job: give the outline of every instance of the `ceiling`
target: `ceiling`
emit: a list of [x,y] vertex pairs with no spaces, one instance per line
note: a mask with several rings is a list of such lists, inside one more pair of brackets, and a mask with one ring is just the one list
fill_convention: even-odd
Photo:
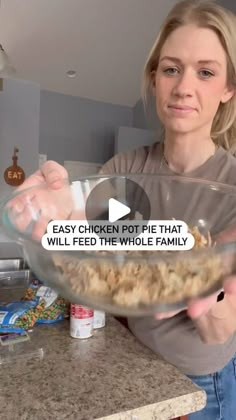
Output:
[[[167,13],[178,0],[1,0],[0,15],[0,41],[17,71],[16,78],[38,82],[43,89],[115,104],[134,106],[140,96],[140,82],[143,66],[147,55],[155,39],[163,19]],[[74,70],[78,73],[75,78],[70,78],[65,74],[69,70]]]

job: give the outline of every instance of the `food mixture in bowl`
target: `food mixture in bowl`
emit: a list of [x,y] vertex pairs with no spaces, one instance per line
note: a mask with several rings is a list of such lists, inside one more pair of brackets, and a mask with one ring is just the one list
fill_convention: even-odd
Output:
[[[53,260],[60,273],[64,282],[69,282],[71,288],[76,295],[106,297],[116,304],[127,307],[160,303],[172,303],[180,301],[203,294],[212,288],[219,282],[223,273],[222,257],[212,254],[212,255],[201,253],[194,258],[188,258],[188,251],[181,251],[186,253],[186,260],[181,254],[181,259],[165,259],[158,261],[152,258],[159,251],[147,252],[128,251],[129,255],[135,257],[128,261],[117,258],[117,261],[110,261],[105,259],[97,260],[91,259],[78,260],[66,256],[54,255]],[[194,237],[195,241],[194,250],[214,247],[209,233],[206,237],[202,235],[197,227],[192,227],[190,231]],[[111,251],[101,253],[109,255]]]

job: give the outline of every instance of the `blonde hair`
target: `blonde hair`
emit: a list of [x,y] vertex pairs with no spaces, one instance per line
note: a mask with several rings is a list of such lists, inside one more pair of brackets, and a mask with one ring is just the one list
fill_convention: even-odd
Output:
[[[170,34],[176,29],[187,24],[193,23],[200,27],[212,29],[218,36],[227,56],[227,82],[229,87],[236,88],[236,18],[233,13],[211,0],[183,0],[176,4],[168,14],[162,26],[159,34],[150,52],[145,65],[142,88],[142,96],[146,104],[151,91],[151,83],[152,85],[151,73],[157,69],[161,50],[163,45]],[[220,103],[211,128],[211,136],[215,143],[222,146],[233,154],[236,154],[236,93],[227,103]]]

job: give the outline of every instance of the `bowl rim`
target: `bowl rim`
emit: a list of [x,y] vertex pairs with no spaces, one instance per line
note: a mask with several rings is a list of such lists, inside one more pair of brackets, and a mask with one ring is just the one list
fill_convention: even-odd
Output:
[[[38,189],[51,187],[46,181],[41,183],[37,183],[27,188],[19,187],[11,193],[7,195],[0,203],[0,217],[2,229],[7,236],[24,246],[25,241],[29,242],[39,247],[41,251],[48,252],[60,255],[66,255],[71,258],[78,258],[78,256],[84,259],[91,259],[118,260],[122,262],[129,261],[137,261],[144,260],[152,262],[168,260],[183,260],[183,251],[144,251],[143,255],[132,255],[128,252],[118,250],[114,251],[64,251],[47,250],[42,247],[41,242],[34,240],[14,227],[8,216],[7,206],[9,202],[22,194]],[[203,178],[190,177],[180,174],[173,175],[153,173],[132,173],[120,173],[98,174],[81,176],[75,181],[71,181],[67,178],[63,178],[61,188],[66,187],[70,187],[74,182],[83,182],[88,180],[92,180],[122,178],[135,178],[140,179],[144,177],[151,179],[156,179],[172,181],[176,181],[182,183],[197,184],[205,186],[217,192],[235,194],[236,198],[236,185],[227,184]],[[219,243],[212,246],[191,250],[185,251],[186,255],[192,258],[199,257],[204,254],[211,255],[223,254],[236,251],[236,241],[231,241]],[[52,188],[51,191],[59,191],[60,188]],[[151,255],[145,255],[149,253]]]

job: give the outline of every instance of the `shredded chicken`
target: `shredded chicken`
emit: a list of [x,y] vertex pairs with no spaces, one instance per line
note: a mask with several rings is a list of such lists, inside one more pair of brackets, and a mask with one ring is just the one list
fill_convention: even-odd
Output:
[[[76,295],[99,296],[106,297],[118,305],[127,307],[152,304],[157,303],[171,303],[181,301],[191,297],[195,297],[211,289],[215,284],[220,282],[221,277],[223,273],[222,268],[222,261],[219,255],[199,255],[194,258],[189,256],[187,251],[179,251],[187,257],[185,259],[181,253],[181,259],[176,258],[164,259],[158,261],[154,258],[156,251],[149,252],[145,251],[128,251],[125,255],[129,254],[130,260],[121,258],[113,261],[104,259],[105,254],[110,255],[112,251],[100,252],[104,257],[100,260],[91,259],[77,260],[59,255],[52,257],[56,266],[60,271],[63,281],[68,281],[72,290]],[[213,247],[210,233],[206,237],[202,235],[197,226],[189,229],[195,239],[194,249]],[[142,258],[135,260],[132,256],[137,257],[138,255]]]

